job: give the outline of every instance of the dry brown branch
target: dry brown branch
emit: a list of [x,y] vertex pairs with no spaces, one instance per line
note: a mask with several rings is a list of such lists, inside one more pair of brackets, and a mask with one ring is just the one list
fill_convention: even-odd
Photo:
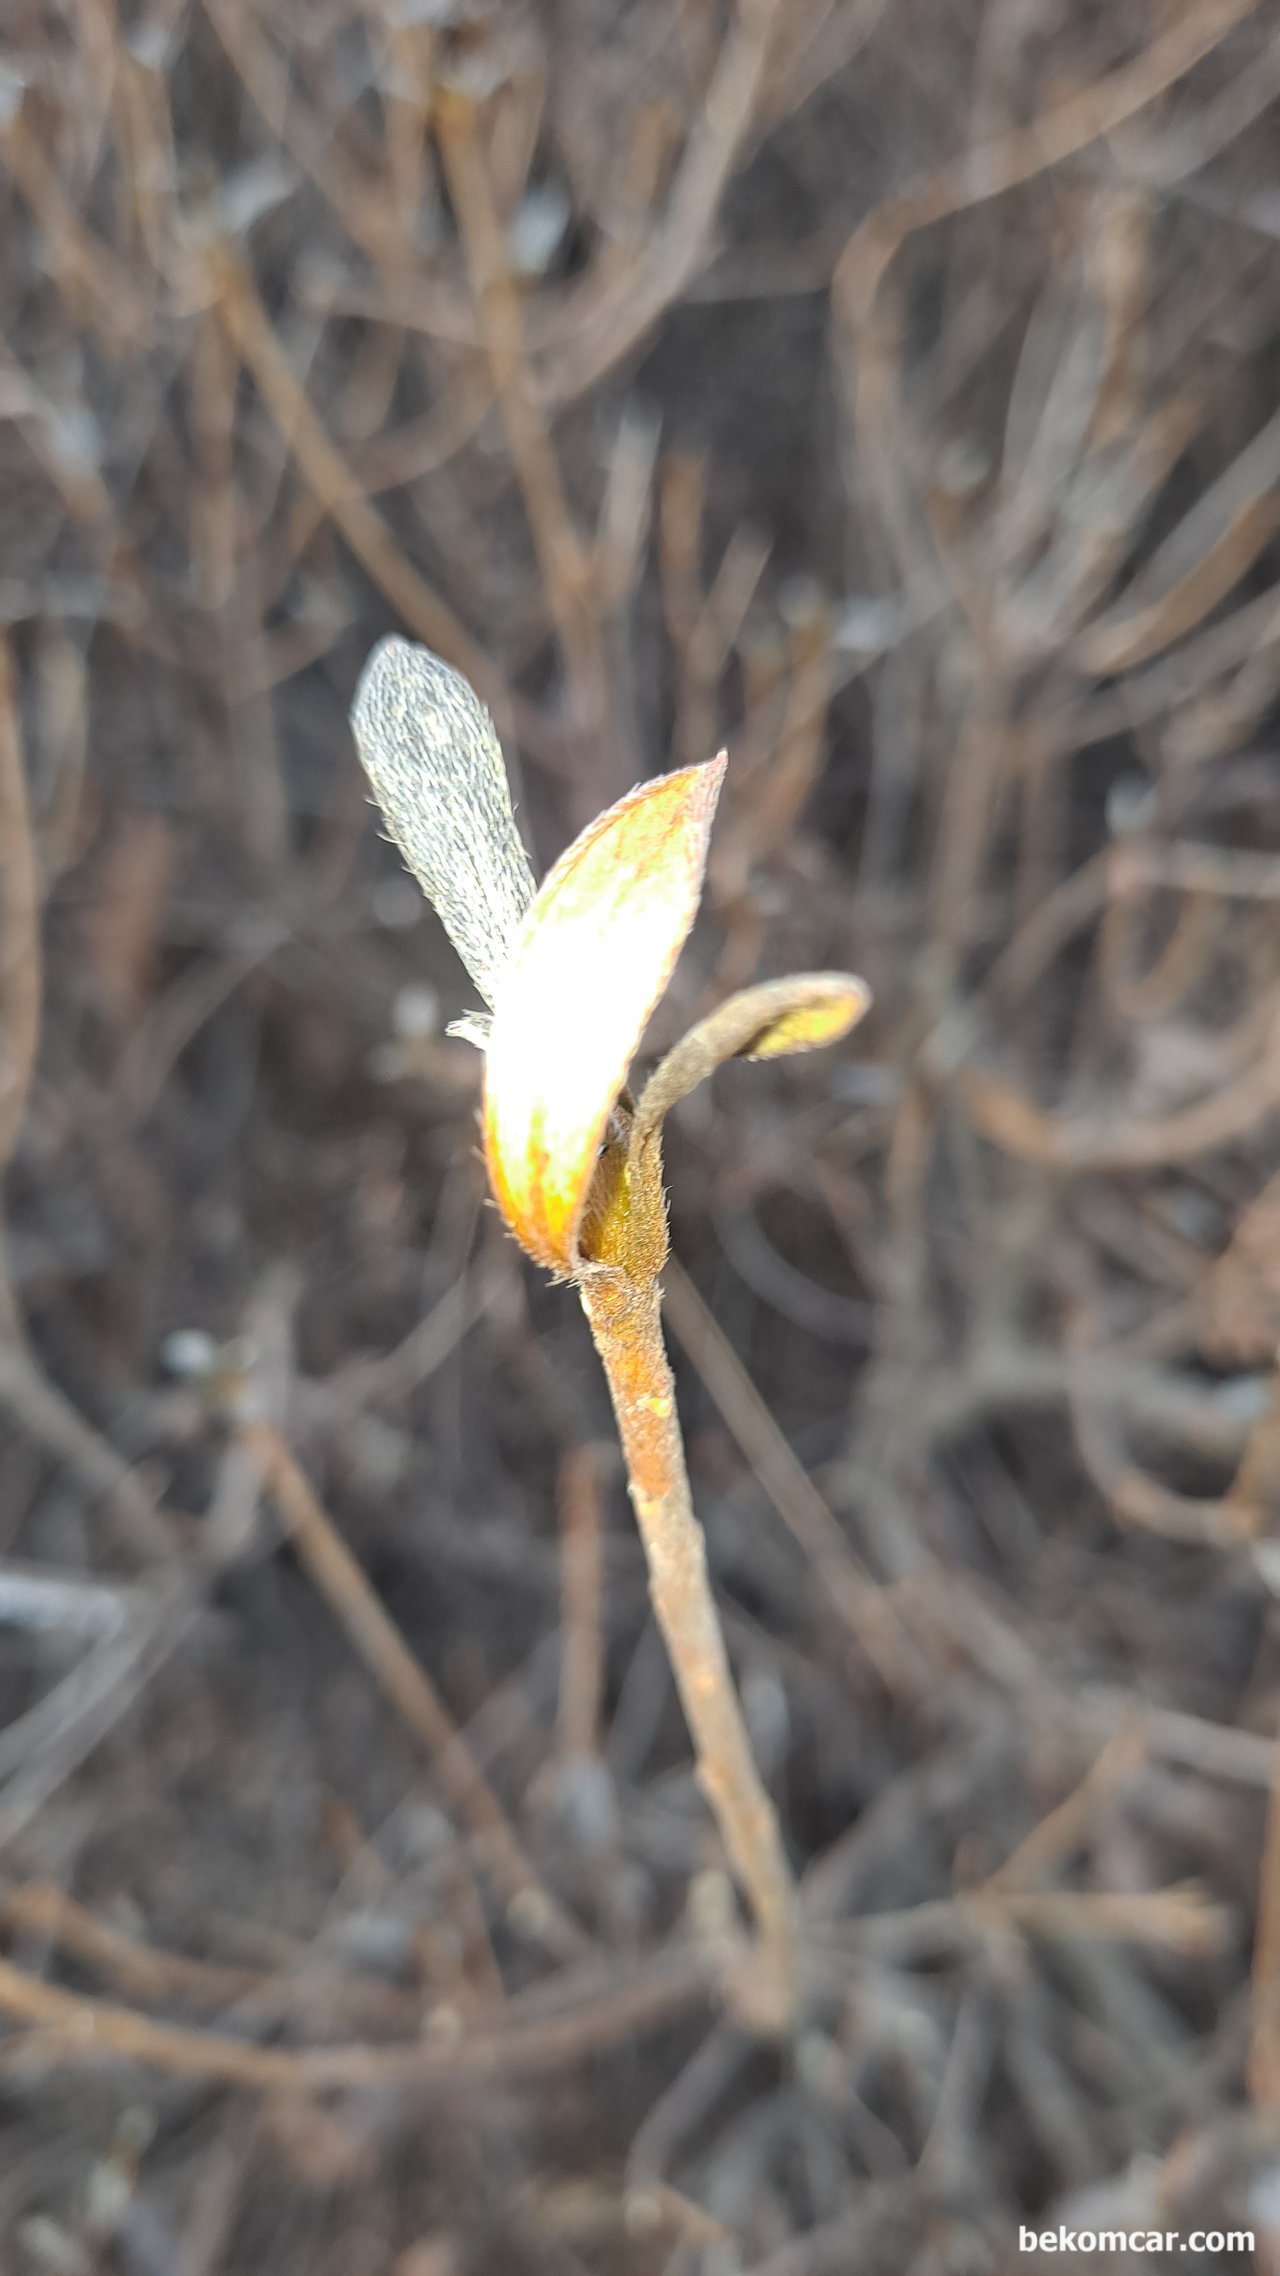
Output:
[[492,665],[454,613],[406,557],[307,400],[294,375],[247,272],[228,250],[210,262],[218,309],[283,438],[295,454],[300,471],[357,556],[409,628],[444,655],[472,681],[501,722],[507,707]]
[[889,263],[909,235],[967,207],[1001,195],[1026,182],[1118,128],[1187,74],[1257,7],[1259,0],[1203,0],[1130,63],[1068,97],[1053,109],[995,143],[966,151],[958,160],[905,187],[861,224],[847,248],[836,290],[856,323],[865,320]]
[[1262,2110],[1274,2109],[1280,2101],[1280,1966],[1280,1752],[1276,1752],[1269,1790],[1265,1834],[1259,1870],[1258,1908],[1252,1970],[1251,2042],[1248,2066],[1248,2087],[1251,2099]]
[[998,833],[1000,796],[1007,782],[1009,753],[1008,687],[995,665],[983,657],[977,665],[978,678],[943,788],[936,850],[930,883],[930,902],[934,935],[947,953],[946,969],[950,972],[972,926],[983,868]]
[[316,1405],[321,1415],[348,1416],[366,1402],[384,1396],[403,1396],[429,1379],[449,1359],[471,1328],[496,1301],[496,1273],[476,1268],[459,1276],[394,1349],[377,1358],[351,1361],[324,1379]]
[[571,517],[554,448],[533,387],[526,349],[520,296],[510,269],[503,229],[496,210],[474,104],[459,88],[444,90],[436,106],[436,131],[467,257],[478,322],[523,496],[547,599],[569,675],[576,733],[583,738],[600,736],[605,723],[605,697],[594,563]]
[[19,1342],[0,1342],[0,1400],[17,1426],[28,1432],[60,1461],[64,1460],[93,1496],[99,1497],[127,1555],[143,1564],[171,1562],[184,1541],[181,1521],[163,1509],[137,1473],[81,1415]]
[[561,1532],[562,1612],[562,1655],[556,1744],[566,1758],[595,1755],[598,1747],[604,1668],[602,1484],[607,1451],[594,1443],[572,1446],[562,1457],[557,1485]]
[[58,491],[72,519],[108,541],[109,565],[114,576],[123,578],[127,562],[115,554],[114,501],[99,471],[67,436],[53,406],[43,396],[4,340],[0,337],[0,418],[14,421],[32,453]]
[[295,97],[288,70],[275,55],[256,18],[255,7],[232,0],[203,0],[204,9],[248,94],[279,141],[348,231],[376,263],[393,251],[396,203],[387,184],[364,182],[335,137]]
[[478,1850],[504,1896],[514,1925],[560,1955],[581,1949],[587,1940],[544,1884],[522,1848],[506,1814],[429,1679],[380,1602],[274,1426],[250,1420],[241,1428],[245,1446],[261,1464],[265,1481],[292,1545],[391,1704],[425,1752],[450,1799],[469,1824]]
[[1185,633],[1195,629],[1247,573],[1267,545],[1280,519],[1280,418],[1270,420],[1169,535],[1112,610],[1095,622],[1074,646],[1081,668],[1102,677],[1149,661]]
[[[714,744],[718,684],[768,560],[769,543],[759,532],[741,528],[731,537],[707,593],[689,622],[683,648],[679,712],[675,733],[675,749],[681,763],[695,764],[704,759]],[[681,608],[673,589],[668,601],[669,613]],[[667,542],[675,554],[674,512]]]
[[691,133],[662,219],[634,263],[599,286],[590,276],[567,308],[539,371],[540,390],[547,403],[562,404],[586,391],[636,347],[707,260],[719,204],[757,118],[766,86],[772,44],[781,11],[776,0],[738,0],[730,30],[721,48],[696,126]]
[[664,1273],[664,1311],[677,1337],[775,1509],[812,1564],[815,1577],[891,1692],[909,1698],[918,1695],[923,1676],[917,1651],[888,1598],[860,1564],[830,1508],[785,1439],[710,1310],[677,1260],[669,1260]]
[[1280,899],[1280,859],[1264,853],[1181,842],[1162,844],[1131,841],[1118,846],[1111,855],[1108,881],[1114,894],[1122,896],[1159,886],[1190,895],[1271,902]]
[[133,279],[109,246],[89,232],[51,162],[44,141],[23,104],[0,136],[0,151],[11,176],[29,204],[42,233],[52,268],[73,313],[94,326],[108,352],[117,355],[136,344],[143,331],[146,309]]
[[1146,910],[1141,896],[1113,894],[1097,942],[1097,963],[1100,986],[1123,1020],[1137,1027],[1175,1016],[1203,976],[1218,927],[1219,912],[1210,897],[1198,894],[1183,897],[1168,936],[1152,962],[1143,964],[1138,936]]
[[29,2025],[42,2062],[73,2069],[117,2060],[191,2078],[244,2086],[252,2091],[312,2094],[343,2088],[376,2087],[408,2082],[454,2084],[532,2076],[579,2062],[589,2054],[648,2030],[707,1997],[713,1979],[705,1955],[686,1946],[647,1964],[604,1990],[590,1977],[576,1994],[573,1978],[557,1982],[557,2012],[547,2014],[545,1998],[509,2002],[499,2023],[467,2022],[448,2009],[436,2012],[424,2035],[404,2044],[365,2043],[294,2049],[271,2047],[156,2022],[139,2011],[87,1998],[56,1987],[0,1959],[0,2011]]
[[892,318],[876,317],[876,302],[896,255],[910,235],[1032,180],[1123,125],[1188,73],[1257,7],[1258,0],[1203,0],[1147,46],[1137,58],[994,143],[967,150],[960,158],[914,182],[875,209],[852,235],[833,278],[833,305],[844,333],[842,369],[853,422],[865,457],[864,472],[890,531],[910,558],[909,518],[901,493],[901,454],[888,440],[897,430]]
[[843,71],[870,39],[886,13],[887,0],[857,0],[850,6],[839,0],[811,0],[808,9],[789,9],[781,30],[784,44],[772,60],[771,81],[766,100],[770,122],[805,103],[824,82]]
[[791,670],[775,758],[753,799],[751,817],[752,859],[760,860],[770,848],[790,843],[819,776],[825,756],[833,678],[829,620],[824,598],[818,586],[793,587],[784,597]]
[[108,1925],[51,1884],[26,1883],[5,1895],[0,1906],[7,1925],[61,1947],[109,1978],[124,1995],[146,2002],[189,1999],[213,2008],[228,2007],[262,1987],[265,1978],[253,1971],[219,1966],[160,1951]]
[[1263,1412],[1255,1419],[1237,1469],[1224,1498],[1229,1507],[1240,1511],[1242,1524],[1256,1536],[1263,1536],[1280,1503],[1280,1364],[1272,1377],[1270,1397]]
[[1230,1552],[1252,1538],[1260,1528],[1261,1512],[1227,1494],[1218,1498],[1196,1497],[1174,1491],[1149,1475],[1128,1456],[1115,1423],[1082,1397],[1072,1402],[1077,1441],[1085,1465],[1118,1520],[1188,1544],[1201,1544]]
[[1198,1884],[1185,1884],[1170,1888],[1132,1893],[1083,1890],[1021,1891],[981,1889],[890,1915],[869,1915],[834,1933],[833,1941],[867,1949],[900,1961],[945,1949],[954,1942],[982,1941],[1014,1932],[1035,1938],[1149,1942],[1191,1955],[1219,1951],[1231,1926],[1224,1908],[1213,1905]]
[[0,632],[0,1176],[8,1164],[20,1130],[38,1050],[41,997],[40,891],[30,815],[11,648],[7,638]]
[[106,1922],[51,1884],[25,1883],[0,1899],[0,1914],[14,1931],[32,1936],[72,1955],[127,1999],[150,2006],[174,2002],[215,2012],[239,2008],[260,2018],[292,2017],[301,2025],[342,2017],[348,2027],[405,2036],[422,2026],[423,1996],[371,1977],[335,1973],[333,1967],[304,1957],[295,1967],[282,1966],[274,1971],[225,1965],[163,1950]]
[[1072,1172],[1141,1169],[1190,1160],[1244,1137],[1280,1107],[1280,1019],[1272,1018],[1254,1063],[1202,1101],[1156,1120],[1131,1119],[1114,1125],[1046,1112],[1011,1086],[968,1066],[955,1078],[955,1092],[969,1118],[985,1137],[1023,1159]]
[[661,601],[667,632],[685,670],[688,645],[703,602],[702,558],[707,464],[701,456],[688,452],[668,452],[662,459],[659,478],[657,536]]
[[1205,1345],[1215,1357],[1249,1363],[1269,1360],[1280,1346],[1280,1173],[1270,1181],[1241,1214],[1226,1252],[1218,1259],[1202,1290]]
[[1065,1864],[1086,1833],[1095,1810],[1108,1805],[1141,1774],[1147,1760],[1147,1738],[1137,1723],[1119,1728],[1107,1738],[1100,1752],[1071,1791],[1029,1831],[1011,1854],[982,1885],[983,1895],[1025,1891]]
[[127,1617],[117,1629],[104,1635],[32,1707],[5,1727],[0,1745],[0,1770],[7,1778],[0,1795],[0,1844],[13,1843],[50,1803],[123,1718],[190,1633],[196,1617],[195,1603],[185,1591],[155,1587],[131,1593]]

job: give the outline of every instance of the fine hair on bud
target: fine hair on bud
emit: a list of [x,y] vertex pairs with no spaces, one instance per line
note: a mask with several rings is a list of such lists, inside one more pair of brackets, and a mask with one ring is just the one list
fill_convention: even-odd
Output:
[[430,651],[393,635],[374,649],[361,677],[350,717],[359,755],[391,835],[433,906],[483,998],[492,1006],[498,981],[536,889],[529,862],[515,825],[505,764],[493,722],[464,677]]

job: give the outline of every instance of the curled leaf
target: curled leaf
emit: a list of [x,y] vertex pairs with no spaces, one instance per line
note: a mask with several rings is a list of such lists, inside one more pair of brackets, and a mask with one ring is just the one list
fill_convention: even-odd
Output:
[[768,1059],[821,1047],[839,1040],[863,1017],[871,1001],[870,989],[854,974],[824,972],[788,976],[739,991],[686,1033],[661,1062],[644,1089],[636,1109],[630,1142],[633,1160],[655,1134],[669,1110],[728,1058]]
[[716,760],[640,785],[588,826],[550,871],[524,921],[512,955],[497,984],[494,1019],[486,1053],[484,1139],[491,1186],[505,1218],[530,1255],[552,1269],[571,1275],[580,1268],[579,1230],[606,1126],[648,1019],[665,988],[698,906],[710,829],[726,761],[723,753]]

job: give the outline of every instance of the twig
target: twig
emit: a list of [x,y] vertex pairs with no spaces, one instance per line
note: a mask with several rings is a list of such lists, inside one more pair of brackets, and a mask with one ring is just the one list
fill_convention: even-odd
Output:
[[1280,1774],[1280,1744],[1258,1732],[1237,1728],[1179,1711],[1156,1707],[1133,1693],[1101,1686],[1091,1687],[1078,1698],[1078,1709],[1085,1728],[1095,1724],[1107,1730],[1130,1722],[1140,1728],[1153,1753],[1168,1764],[1187,1770],[1211,1783],[1225,1781],[1252,1788],[1268,1789]]
[[252,102],[275,137],[333,211],[342,226],[378,266],[394,248],[394,198],[389,181],[375,184],[361,180],[327,125],[318,125],[297,99],[290,73],[255,24],[253,9],[224,0],[203,0],[204,10]]
[[343,1625],[364,1662],[406,1726],[428,1754],[447,1793],[468,1822],[511,1911],[513,1923],[561,1955],[582,1949],[587,1940],[544,1884],[525,1853],[507,1817],[435,1689],[348,1550],[274,1425],[252,1420],[243,1425],[243,1442],[258,1460],[286,1532],[310,1576]]
[[1252,2101],[1263,2110],[1280,2106],[1280,1749],[1273,1749],[1273,1767],[1269,1793],[1265,1835],[1259,1875],[1258,1908],[1252,1972],[1252,2039],[1248,2067],[1248,2088]]
[[918,1653],[886,1595],[859,1562],[835,1516],[779,1428],[715,1318],[678,1260],[669,1259],[664,1271],[664,1308],[671,1326],[776,1511],[811,1562],[815,1576],[893,1695],[916,1696],[923,1676]]
[[666,212],[643,253],[628,268],[599,288],[594,278],[565,316],[564,336],[540,373],[540,391],[547,402],[561,403],[584,392],[637,345],[708,258],[716,215],[735,163],[757,119],[766,84],[775,26],[783,12],[777,0],[740,0],[695,125],[684,152]]
[[475,102],[458,87],[443,90],[436,105],[436,129],[448,183],[464,242],[481,333],[523,497],[549,607],[567,667],[573,697],[575,733],[581,738],[598,737],[604,726],[605,692],[599,623],[594,602],[596,584],[589,552],[572,521],[553,445],[531,381],[520,298],[510,269],[504,232],[495,205],[478,131]]
[[772,849],[788,845],[821,769],[826,750],[827,724],[833,690],[831,630],[827,608],[820,588],[806,584],[783,597],[793,667],[775,757],[759,787],[746,831],[751,862],[765,858]]
[[420,1387],[445,1363],[494,1302],[495,1272],[477,1267],[461,1272],[397,1346],[376,1359],[352,1359],[326,1376],[321,1383],[304,1385],[307,1396],[314,1396],[317,1422],[354,1415],[364,1404],[382,1397],[403,1398]]
[[762,1939],[763,1982],[743,1989],[749,2008],[754,1994],[763,2020],[775,2027],[791,2014],[795,1998],[794,1894],[775,1809],[759,1777],[740,1709],[707,1574],[704,1534],[693,1512],[672,1379],[662,1340],[657,1277],[646,1285],[622,1270],[606,1270],[585,1280],[579,1292],[607,1378],[626,1460],[630,1493],[648,1562],[651,1594],[695,1745],[699,1781],[720,1825],[735,1873],[749,1893]]
[[215,2007],[228,2007],[258,1991],[268,1979],[249,1969],[220,1966],[158,1950],[108,1925],[53,1885],[33,1882],[21,1885],[0,1899],[4,1921],[11,1930],[57,1945],[110,1979],[126,1994],[143,2001],[194,2000]]
[[170,1562],[181,1545],[181,1527],[176,1515],[163,1509],[137,1474],[101,1434],[85,1420],[58,1387],[48,1379],[21,1343],[0,1339],[0,1405],[52,1453],[67,1463],[91,1493],[101,1496],[128,1552],[143,1563]]
[[[717,687],[769,558],[770,541],[758,531],[742,526],[731,535],[708,591],[690,622],[682,650],[682,666],[674,746],[681,763],[697,763],[716,745]],[[671,484],[673,503],[680,500],[680,485]]]
[[0,631],[0,1175],[12,1156],[24,1114],[38,1049],[41,995],[40,892],[27,790],[10,642]]
[[46,135],[37,129],[30,114],[34,106],[24,103],[0,136],[0,146],[11,177],[23,195],[44,238],[48,262],[71,314],[91,323],[105,347],[114,354],[137,346],[144,334],[147,304],[110,245],[88,230],[60,175]]
[[971,1067],[960,1069],[954,1088],[969,1119],[986,1137],[1020,1158],[1047,1166],[1079,1171],[1153,1169],[1186,1160],[1238,1141],[1280,1106],[1280,1015],[1278,1011],[1245,1070],[1202,1101],[1157,1119],[1104,1123],[1045,1111],[1012,1086]]
[[87,1998],[40,1980],[0,1959],[0,2011],[33,2025],[42,2061],[73,2069],[115,2059],[176,2075],[244,2086],[259,2092],[313,2093],[340,2088],[382,2087],[399,2082],[459,2084],[488,2079],[530,2076],[576,2063],[592,2053],[649,2030],[708,1995],[714,1976],[704,1952],[680,1947],[603,1991],[592,1981],[575,1999],[570,1985],[557,2012],[547,2014],[511,2001],[508,2022],[463,2028],[453,2011],[438,2012],[435,2030],[404,2044],[357,2043],[292,2050],[258,2046],[226,2036],[159,2023],[133,2009]]
[[212,257],[211,266],[219,310],[283,437],[291,446],[304,479],[341,530],[354,553],[409,627],[467,674],[499,717],[506,715],[504,693],[491,664],[450,607],[410,563],[303,393],[250,278],[228,249]]
[[864,320],[889,264],[910,233],[1018,187],[1116,129],[1186,75],[1259,5],[1259,0],[1202,0],[1131,62],[1073,94],[1029,123],[995,142],[973,148],[949,164],[908,184],[861,222],[845,252],[836,286],[851,316]]
[[1138,1723],[1122,1726],[1108,1736],[1100,1752],[1071,1791],[1033,1827],[1001,1865],[981,1884],[983,1896],[1005,1895],[1027,1890],[1065,1860],[1081,1839],[1094,1810],[1127,1786],[1145,1766],[1148,1752],[1145,1734]]
[[1157,885],[1188,894],[1267,902],[1280,901],[1280,859],[1264,853],[1186,842],[1161,843],[1124,841],[1109,854],[1108,881],[1114,893],[1125,896]]
[[117,1633],[127,1622],[134,1607],[130,1590],[68,1574],[6,1562],[0,1565],[0,1624],[39,1633],[59,1633],[94,1639]]
[[815,1954],[824,1944],[864,1951],[902,1963],[1013,1932],[1044,1939],[1150,1942],[1196,1956],[1219,1949],[1230,1922],[1225,1909],[1211,1903],[1198,1883],[1186,1883],[1151,1891],[1119,1892],[1084,1890],[1009,1890],[988,1884],[977,1890],[888,1913],[870,1914],[814,1933]]
[[339,1976],[322,1960],[312,1963],[305,1951],[269,1973],[256,1967],[221,1964],[162,1949],[111,1925],[53,1885],[33,1882],[19,1885],[0,1900],[0,1915],[11,1929],[58,1946],[111,1984],[118,1994],[144,2004],[177,2003],[213,2011],[239,2010],[257,2024],[264,2018],[293,2017],[314,2027],[318,2017],[345,2016],[350,2027],[407,2034],[421,2027],[424,2001],[420,1992],[368,1976]]
[[181,1587],[171,1592],[138,1589],[133,1593],[129,1618],[117,1629],[104,1634],[51,1690],[0,1734],[0,1775],[8,1779],[0,1794],[0,1846],[12,1841],[94,1750],[189,1633],[199,1613],[199,1601]]
[[557,1733],[557,1746],[566,1758],[594,1755],[597,1750],[604,1672],[602,1479],[604,1450],[591,1442],[570,1447],[561,1460],[558,1484],[561,1537],[562,1610],[561,1615],[562,1652]]
[[838,264],[833,282],[833,307],[846,336],[840,363],[867,474],[889,530],[901,539],[906,526],[900,489],[901,453],[884,447],[896,424],[896,358],[889,352],[893,319],[877,320],[876,303],[891,264],[910,235],[1032,180],[1122,125],[1184,76],[1258,6],[1259,0],[1211,0],[1181,13],[1164,35],[1154,40],[1136,58],[995,142],[968,149],[961,157],[911,183],[872,211],[854,232]]

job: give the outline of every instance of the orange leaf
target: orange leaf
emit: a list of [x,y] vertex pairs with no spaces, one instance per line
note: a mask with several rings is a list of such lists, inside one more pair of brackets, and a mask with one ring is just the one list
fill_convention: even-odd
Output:
[[577,1233],[609,1116],[652,1010],[665,989],[700,897],[709,833],[726,762],[723,752],[715,761],[642,784],[588,826],[551,869],[526,917],[510,961],[501,976],[486,1056],[484,1138],[491,1185],[508,1223],[528,1252],[551,1269],[572,1275],[579,1267]]

